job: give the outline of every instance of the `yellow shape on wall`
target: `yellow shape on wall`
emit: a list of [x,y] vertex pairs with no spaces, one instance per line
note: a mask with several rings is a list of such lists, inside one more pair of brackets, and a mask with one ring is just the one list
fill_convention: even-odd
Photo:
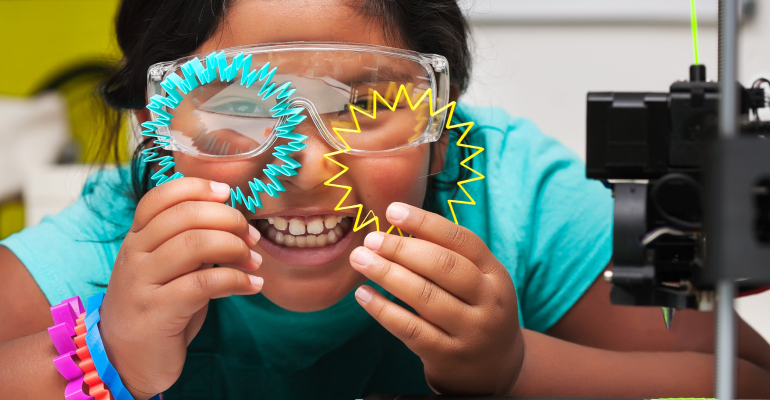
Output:
[[27,96],[58,72],[71,66],[81,64],[85,61],[114,61],[121,57],[114,36],[114,20],[120,2],[116,0],[25,0],[21,1],[0,1],[0,30],[2,57],[4,62],[0,63],[0,76],[4,77],[0,82],[0,95]]
[[11,234],[20,231],[24,226],[24,211],[22,202],[17,200],[13,200],[0,203],[0,240],[5,238]]

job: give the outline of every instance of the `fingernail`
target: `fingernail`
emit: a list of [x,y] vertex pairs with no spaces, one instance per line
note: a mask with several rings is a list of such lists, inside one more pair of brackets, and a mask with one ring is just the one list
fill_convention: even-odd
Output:
[[366,249],[362,247],[357,247],[353,252],[352,257],[352,261],[357,264],[364,267],[368,266],[372,262],[373,258],[372,254]]
[[254,227],[253,226],[249,224],[248,228],[249,230],[249,235],[257,242],[260,240],[261,236],[260,232]]
[[253,275],[249,275],[249,279],[252,285],[258,288],[260,288],[263,286],[264,280],[262,277],[258,277]]
[[365,237],[364,245],[368,248],[374,251],[378,250],[381,246],[383,242],[384,238],[384,233],[380,232],[371,232]]
[[251,251],[251,257],[253,261],[259,265],[261,265],[261,264],[263,260],[261,255],[252,250]]
[[223,183],[212,181],[211,180],[210,185],[211,187],[213,192],[220,194],[228,193],[230,189],[229,185]]
[[392,203],[389,207],[387,211],[388,219],[392,221],[397,222],[404,220],[408,216],[409,210],[401,204],[397,203]]
[[363,287],[359,287],[355,292],[355,296],[361,303],[365,304],[369,302],[373,296],[373,295],[370,290],[367,289]]

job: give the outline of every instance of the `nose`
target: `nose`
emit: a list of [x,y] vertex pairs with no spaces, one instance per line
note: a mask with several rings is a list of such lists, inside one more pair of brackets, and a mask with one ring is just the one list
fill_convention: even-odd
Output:
[[294,127],[293,132],[299,134],[307,136],[307,138],[304,142],[305,148],[290,155],[294,160],[301,164],[301,167],[296,170],[298,174],[291,176],[281,176],[279,178],[285,186],[288,184],[294,186],[303,191],[309,191],[321,185],[339,171],[339,167],[325,158],[323,155],[335,151],[323,137],[323,136],[310,117]]

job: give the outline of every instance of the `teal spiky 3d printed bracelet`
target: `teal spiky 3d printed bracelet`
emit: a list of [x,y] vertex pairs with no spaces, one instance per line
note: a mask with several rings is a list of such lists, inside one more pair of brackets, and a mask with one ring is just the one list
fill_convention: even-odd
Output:
[[169,176],[165,173],[175,166],[172,156],[160,156],[158,150],[171,145],[171,136],[159,133],[157,128],[169,126],[173,117],[164,107],[174,109],[184,98],[179,92],[186,94],[196,87],[210,83],[217,77],[217,71],[222,82],[231,82],[242,69],[240,85],[248,88],[258,81],[263,84],[258,93],[263,101],[274,96],[278,103],[269,110],[273,118],[285,118],[284,122],[275,128],[276,137],[290,140],[287,144],[275,146],[272,155],[285,163],[284,165],[268,164],[263,170],[270,183],[266,183],[256,178],[248,183],[253,196],[245,196],[240,187],[231,190],[231,198],[229,204],[234,208],[241,203],[251,212],[263,207],[258,193],[266,193],[272,197],[277,197],[285,188],[276,176],[294,176],[301,164],[290,157],[291,153],[297,152],[305,148],[307,136],[292,132],[296,125],[305,120],[306,116],[299,115],[306,109],[302,107],[290,107],[290,100],[296,89],[291,88],[291,81],[277,86],[271,81],[277,69],[268,62],[258,70],[251,69],[251,55],[244,57],[242,52],[233,58],[232,64],[228,65],[225,52],[212,53],[206,57],[206,67],[197,56],[181,66],[184,78],[172,73],[159,84],[167,93],[166,97],[158,95],[152,96],[146,108],[158,116],[155,120],[142,123],[142,135],[154,138],[154,146],[143,150],[143,163],[157,162],[160,168],[152,174],[151,179],[157,185],[183,177],[182,173],[176,172]]

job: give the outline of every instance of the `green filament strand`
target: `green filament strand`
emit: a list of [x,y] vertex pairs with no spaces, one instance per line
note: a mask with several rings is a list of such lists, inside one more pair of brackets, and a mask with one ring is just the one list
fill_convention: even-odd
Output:
[[695,0],[691,0],[691,22],[693,43],[694,49],[695,65],[699,65],[698,46],[698,37],[697,20],[696,13]]

